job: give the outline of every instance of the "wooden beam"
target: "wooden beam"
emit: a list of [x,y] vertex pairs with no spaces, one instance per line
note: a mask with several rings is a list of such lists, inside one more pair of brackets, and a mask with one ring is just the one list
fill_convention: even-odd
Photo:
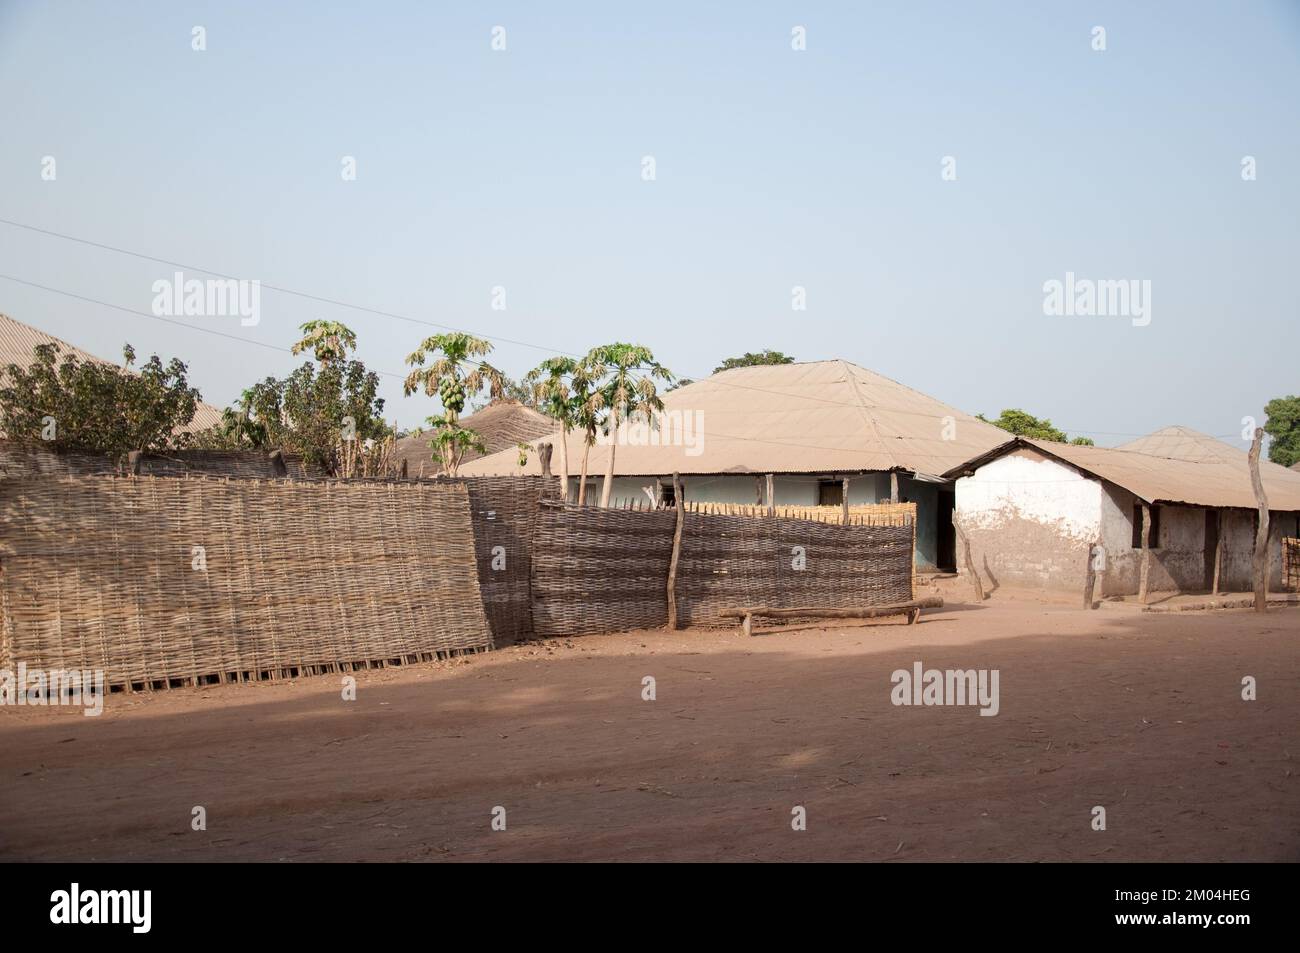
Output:
[[1144,500],[1141,504],[1141,520],[1140,535],[1141,549],[1140,574],[1138,598],[1139,603],[1145,605],[1148,599],[1150,562],[1149,534],[1151,525],[1150,506]]
[[890,471],[891,493],[891,503],[898,503],[899,501],[898,475],[896,471]]
[[1223,509],[1215,509],[1216,540],[1213,569],[1212,595],[1218,596],[1220,590],[1223,544]]
[[684,518],[684,509],[678,472],[673,473],[673,482],[676,519],[667,585],[668,630],[672,631],[678,629],[678,618],[675,594],[675,585],[680,555]]
[[1099,539],[1095,544],[1089,547],[1085,579],[1083,609],[1090,610],[1094,608],[1094,597],[1097,578],[1096,562],[1097,558],[1097,551],[1101,544]]
[[954,510],[953,519],[954,529],[958,536],[963,548],[963,562],[972,584],[977,603],[986,600],[980,577],[973,564],[969,540]]
[[1269,531],[1269,515],[1268,504],[1259,469],[1259,460],[1264,432],[1263,428],[1256,428],[1248,458],[1250,473],[1254,494],[1258,508],[1258,518],[1252,568],[1254,591],[1254,607],[1257,612],[1267,612],[1267,593],[1269,570],[1269,561],[1267,548]]
[[813,607],[795,608],[749,607],[721,610],[719,614],[721,618],[742,618],[747,615],[776,618],[793,618],[804,617],[827,618],[872,618],[887,614],[894,614],[913,609],[942,608],[945,602],[941,596],[930,596],[922,599],[880,606],[852,608],[835,608]]
[[766,476],[766,493],[767,515],[771,517],[775,516],[774,491],[774,474],[768,473]]
[[841,482],[842,490],[842,524],[848,525],[849,521],[849,477],[844,477]]

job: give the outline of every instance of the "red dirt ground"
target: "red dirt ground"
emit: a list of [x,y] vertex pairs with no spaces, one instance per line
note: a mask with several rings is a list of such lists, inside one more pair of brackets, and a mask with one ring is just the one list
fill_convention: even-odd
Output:
[[[927,612],[914,628],[894,622],[742,637],[731,631],[645,632],[518,647],[461,661],[360,674],[356,702],[341,701],[338,676],[110,698],[98,719],[71,709],[0,709],[0,860],[122,860],[1019,860],[1035,861],[1300,860],[1300,611],[1146,614],[1115,604],[1091,611],[999,595],[987,603]],[[889,674],[919,659],[927,668],[1000,669],[1000,715],[980,718],[975,707],[893,707]],[[1240,699],[1243,675],[1257,677],[1258,701]],[[1107,807],[1107,831],[1090,829],[1094,804]],[[206,807],[207,831],[189,830],[194,805]],[[807,831],[791,830],[791,808],[807,809]],[[656,677],[657,701],[640,699],[644,675]],[[506,807],[507,830],[491,831],[491,811]]]

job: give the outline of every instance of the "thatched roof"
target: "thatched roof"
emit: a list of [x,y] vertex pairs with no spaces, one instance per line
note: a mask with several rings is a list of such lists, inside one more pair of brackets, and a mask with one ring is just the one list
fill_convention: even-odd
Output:
[[[615,475],[648,476],[669,474],[778,473],[844,473],[898,470],[935,475],[1007,440],[1007,432],[874,372],[840,359],[782,365],[733,368],[664,394],[658,434],[670,435],[666,446],[661,436],[640,441],[635,434],[616,447]],[[462,471],[468,475],[540,473],[534,454],[522,472],[513,454],[500,453],[475,462]],[[604,473],[607,448],[598,444],[591,449],[589,472]],[[679,421],[701,439],[692,447],[670,436]],[[569,434],[569,461],[581,459],[583,438],[580,434]],[[546,438],[558,444],[558,434]]]
[[[466,462],[501,451],[513,456],[517,460],[517,444],[531,443],[555,430],[557,425],[555,420],[513,400],[499,400],[461,420],[461,425],[477,432],[486,449],[484,454],[471,451],[465,457]],[[442,467],[428,446],[431,432],[423,431],[396,441],[392,457],[396,461],[407,460],[408,475],[414,476],[434,474]]]
[[[16,320],[0,313],[0,372],[11,363],[26,368],[35,361],[33,350],[39,344],[55,344],[59,349],[59,360],[64,354],[73,353],[80,361],[101,364],[116,364],[117,362],[104,360],[36,328]],[[194,418],[185,429],[192,432],[206,429],[221,423],[221,410],[200,400],[197,405]]]
[[[946,476],[955,477],[968,473],[985,463],[1018,449],[1029,447],[1118,486],[1149,502],[1229,508],[1256,509],[1246,453],[1186,427],[1169,427],[1118,448],[1104,448],[1016,438],[949,471]],[[1260,474],[1271,511],[1300,511],[1300,473],[1261,459]]]

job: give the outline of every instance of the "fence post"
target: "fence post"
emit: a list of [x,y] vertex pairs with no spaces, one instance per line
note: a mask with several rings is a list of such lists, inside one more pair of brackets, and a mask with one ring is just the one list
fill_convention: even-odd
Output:
[[774,476],[771,472],[766,475],[766,494],[767,514],[770,518],[775,516],[774,491]]
[[1254,589],[1254,609],[1258,612],[1266,612],[1269,565],[1268,553],[1269,515],[1268,504],[1259,469],[1259,460],[1264,432],[1263,428],[1256,428],[1248,459],[1253,491],[1258,507],[1258,516],[1252,570]]
[[676,516],[672,550],[667,583],[668,630],[672,631],[678,629],[678,622],[675,592],[676,577],[680,554],[684,517],[684,509],[679,482],[679,473],[673,472],[673,485]]
[[1141,505],[1141,555],[1138,602],[1143,605],[1147,604],[1148,595],[1150,564],[1150,554],[1149,539],[1151,523],[1150,505],[1144,501]]

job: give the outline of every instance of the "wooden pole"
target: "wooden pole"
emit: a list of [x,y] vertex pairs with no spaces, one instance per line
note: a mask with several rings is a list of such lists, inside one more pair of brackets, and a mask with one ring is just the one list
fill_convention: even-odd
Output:
[[675,584],[680,555],[684,518],[684,510],[678,472],[673,473],[673,482],[676,518],[667,585],[668,630],[678,629],[678,619],[675,595]]
[[774,476],[771,472],[766,475],[766,493],[767,515],[771,517],[775,516],[774,491]]
[[1089,547],[1084,587],[1083,606],[1084,610],[1092,610],[1094,603],[1094,594],[1096,582],[1096,569],[1095,565],[1096,549],[1101,543],[1099,542]]
[[1220,585],[1223,547],[1223,510],[1216,508],[1215,515],[1216,541],[1213,571],[1212,594],[1216,596],[1220,593]]
[[896,471],[890,471],[891,496],[890,497],[891,503],[899,503],[898,475]]
[[849,478],[845,476],[842,480],[842,523],[847,526],[849,522]]
[[1140,530],[1141,554],[1138,602],[1143,605],[1147,603],[1149,587],[1150,556],[1149,537],[1151,520],[1149,503],[1141,502],[1141,526]]
[[1252,565],[1254,589],[1254,607],[1257,612],[1266,612],[1269,565],[1268,551],[1269,519],[1268,504],[1259,469],[1259,460],[1264,432],[1263,428],[1256,428],[1248,459],[1252,485],[1258,508],[1258,516],[1253,560]]
[[980,602],[984,601],[985,597],[981,579],[973,564],[969,540],[954,511],[953,526],[963,546],[963,559],[966,570],[971,579],[976,601]]
[[538,445],[538,454],[543,478],[549,478],[552,476],[551,469],[551,463],[553,447],[549,442],[545,442]]

